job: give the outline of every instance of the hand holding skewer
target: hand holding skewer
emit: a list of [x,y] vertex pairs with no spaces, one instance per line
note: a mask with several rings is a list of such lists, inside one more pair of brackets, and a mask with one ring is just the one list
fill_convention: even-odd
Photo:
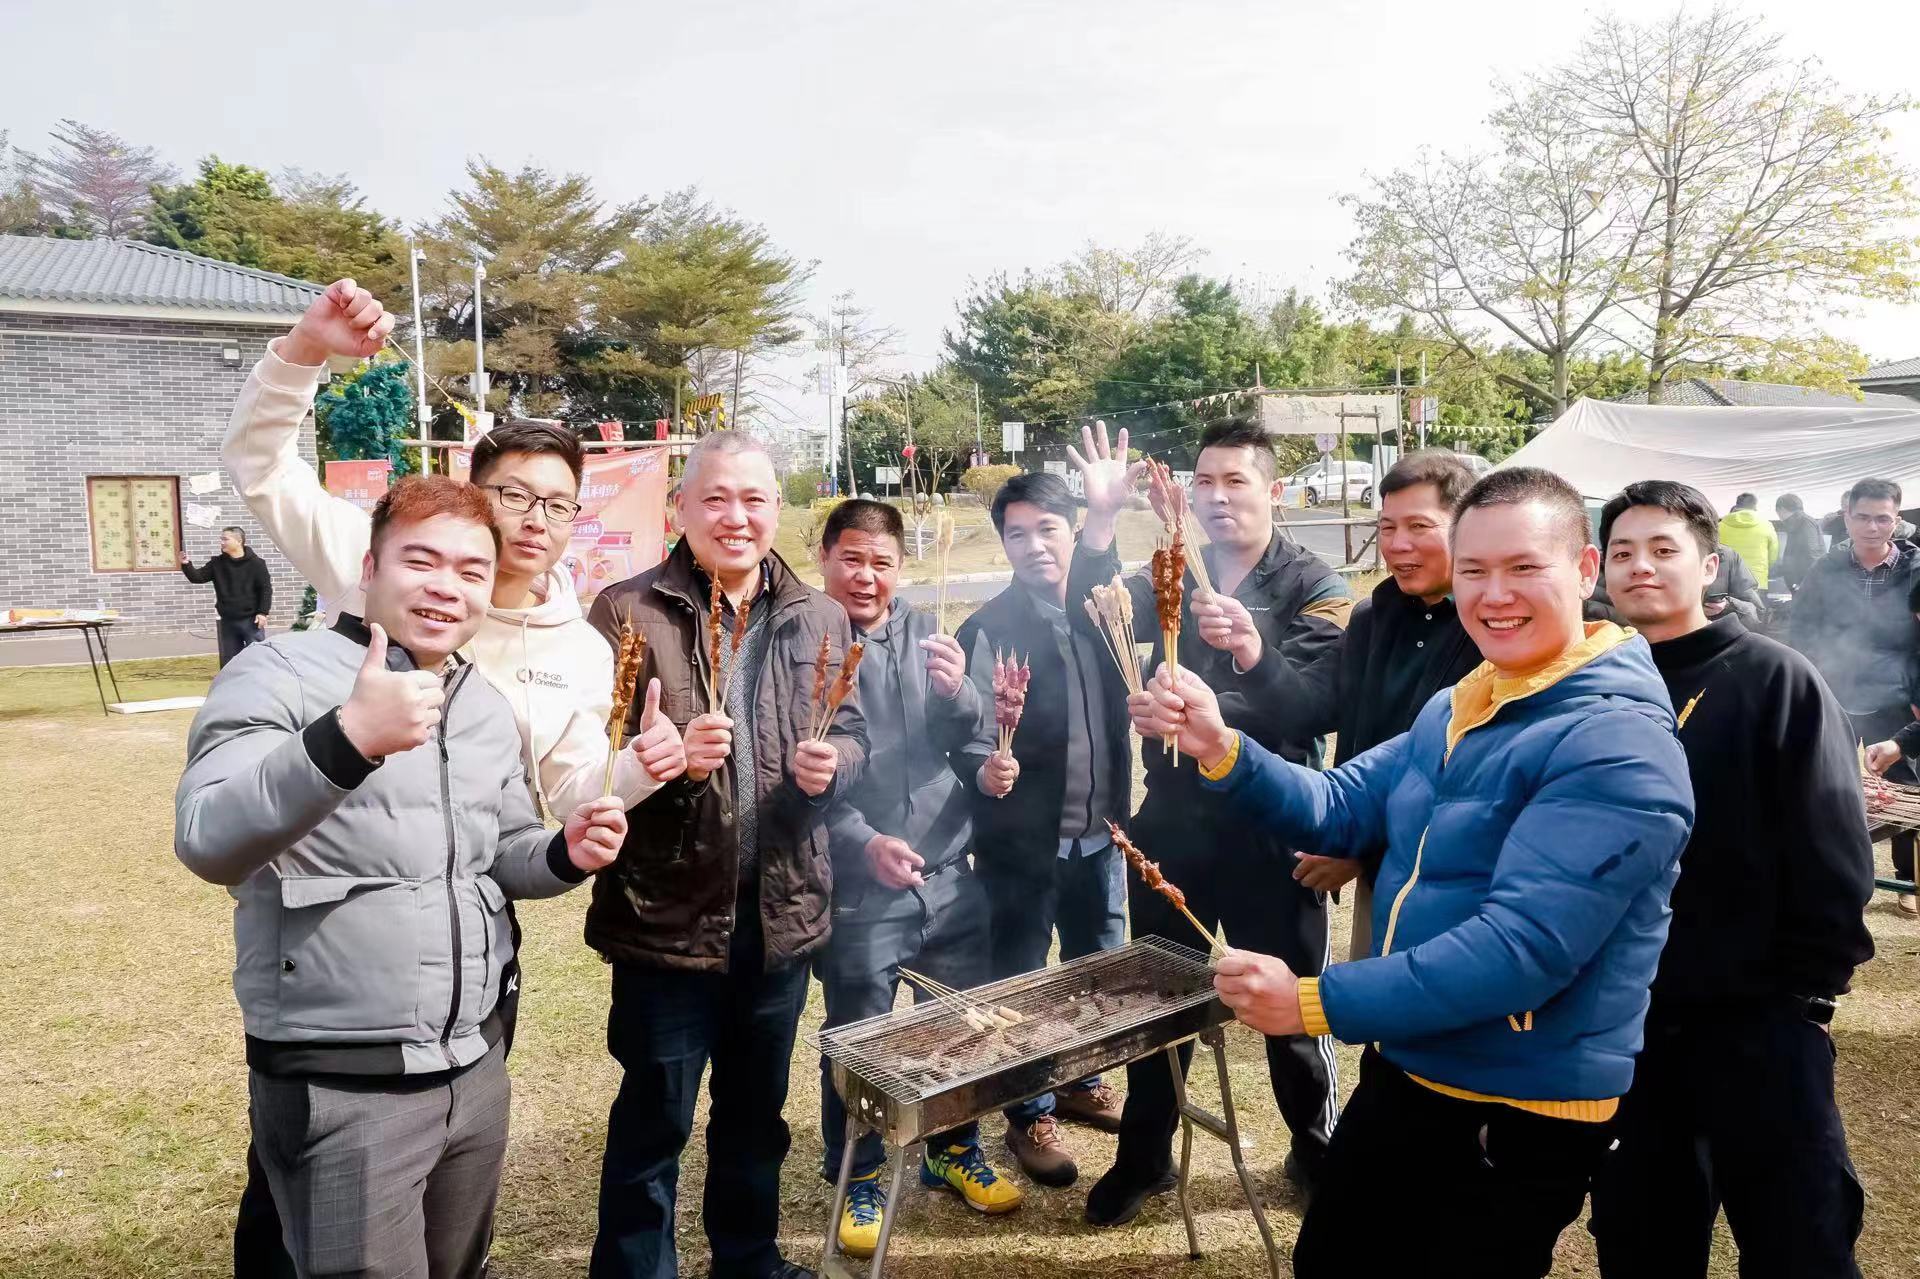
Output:
[[1883,775],[1903,758],[1903,753],[1896,742],[1889,740],[1868,745],[1864,749],[1864,766],[1875,775]]
[[996,751],[988,756],[977,772],[976,782],[982,793],[994,798],[1004,798],[1012,789],[1019,776],[1020,770],[1017,759],[1009,752]]
[[1129,695],[1126,704],[1135,729],[1146,739],[1176,737],[1179,750],[1208,766],[1224,758],[1236,734],[1225,725],[1215,693],[1197,676],[1185,669],[1173,673],[1164,662],[1142,692]]
[[1215,988],[1223,1003],[1233,1010],[1237,1020],[1262,1034],[1278,1036],[1303,1034],[1304,1029],[1299,1000],[1299,979],[1283,961],[1276,957],[1251,952],[1229,949],[1215,961]]
[[926,656],[926,669],[930,685],[940,697],[950,700],[958,696],[962,682],[966,679],[965,655],[956,639],[944,634],[933,634],[919,643]]
[[838,750],[832,743],[823,739],[807,739],[797,743],[788,765],[795,783],[803,793],[811,797],[817,797],[824,793],[831,784],[839,762]]
[[696,717],[689,723],[685,734],[686,772],[693,781],[701,781],[720,768],[730,756],[733,721],[725,715],[710,712]]
[[590,875],[610,865],[616,860],[627,833],[627,820],[622,801],[618,797],[604,796],[582,803],[566,821],[563,830],[570,862],[578,869]]
[[1232,596],[1210,591],[1197,591],[1192,598],[1190,609],[1201,639],[1211,647],[1231,653],[1238,671],[1250,671],[1259,661],[1263,651],[1263,642],[1251,613],[1243,602]]

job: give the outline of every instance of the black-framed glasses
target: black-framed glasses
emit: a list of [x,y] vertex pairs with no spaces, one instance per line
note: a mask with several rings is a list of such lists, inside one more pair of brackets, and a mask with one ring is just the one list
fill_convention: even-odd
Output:
[[554,523],[571,525],[583,510],[580,504],[571,500],[559,498],[542,498],[516,486],[506,485],[482,485],[478,486],[496,493],[502,506],[515,513],[524,513],[539,505],[545,518]]

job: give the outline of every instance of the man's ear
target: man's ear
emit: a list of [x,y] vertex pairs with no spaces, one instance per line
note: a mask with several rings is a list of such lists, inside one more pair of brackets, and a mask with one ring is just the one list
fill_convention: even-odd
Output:
[[363,593],[369,588],[376,564],[374,553],[370,546],[363,559],[362,573],[359,585]]
[[1721,558],[1717,551],[1706,555],[1703,560],[1703,588],[1710,585],[1718,575]]

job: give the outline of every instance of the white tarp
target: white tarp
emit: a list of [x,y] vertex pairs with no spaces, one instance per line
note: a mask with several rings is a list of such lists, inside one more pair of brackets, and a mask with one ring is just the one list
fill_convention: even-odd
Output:
[[1259,398],[1260,424],[1271,435],[1340,436],[1344,414],[1345,433],[1349,436],[1393,434],[1399,423],[1399,398],[1395,395],[1297,395],[1268,393]]
[[1762,513],[1771,513],[1777,496],[1794,492],[1815,517],[1841,509],[1844,492],[1859,479],[1873,477],[1898,481],[1909,504],[1920,500],[1920,401],[1913,409],[1853,407],[1672,407],[1581,400],[1533,440],[1499,465],[1541,467],[1563,476],[1589,498],[1602,501],[1637,479],[1677,480],[1698,488],[1724,513],[1742,491],[1757,495]]

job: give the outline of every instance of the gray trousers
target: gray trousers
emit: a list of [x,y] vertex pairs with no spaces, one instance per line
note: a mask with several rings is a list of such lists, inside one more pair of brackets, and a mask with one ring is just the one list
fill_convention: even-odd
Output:
[[464,1279],[485,1274],[509,1124],[509,1086],[502,1049],[498,1047],[451,1080],[406,1088],[389,1079],[279,1078],[252,1071],[249,1084],[252,1136],[282,1219],[286,1247],[302,1279],[339,1276],[363,1279]]

